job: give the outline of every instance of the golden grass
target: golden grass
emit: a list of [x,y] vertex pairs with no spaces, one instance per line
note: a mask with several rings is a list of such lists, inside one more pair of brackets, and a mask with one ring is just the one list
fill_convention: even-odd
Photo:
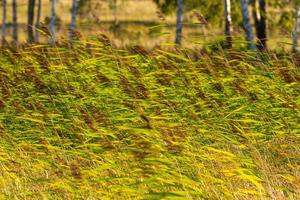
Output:
[[105,44],[94,40],[76,42],[72,49],[61,46],[50,48],[46,46],[32,46],[17,52],[7,49],[2,50],[0,58],[0,137],[0,193],[3,199],[259,199],[298,199],[300,194],[299,181],[300,160],[299,115],[300,99],[299,70],[288,56],[229,51],[216,51],[212,54],[203,54],[187,49],[167,51],[160,49],[149,52],[141,47],[134,47],[129,52],[112,48],[107,40],[99,38]]

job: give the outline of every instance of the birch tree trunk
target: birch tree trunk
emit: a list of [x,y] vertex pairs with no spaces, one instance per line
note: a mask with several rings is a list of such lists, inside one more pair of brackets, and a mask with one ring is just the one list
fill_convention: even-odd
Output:
[[249,0],[241,0],[242,15],[243,19],[243,25],[246,35],[246,39],[248,43],[248,48],[251,50],[256,50],[256,45],[254,43],[254,38],[253,34],[252,27],[250,19],[248,7],[249,3]]
[[183,0],[177,0],[177,14],[176,31],[176,37],[175,41],[176,45],[180,46],[181,45],[182,31],[182,26],[183,10]]
[[231,9],[231,1],[229,0],[224,0],[224,8],[225,26],[225,30],[226,44],[227,48],[232,48],[232,26]]
[[300,5],[296,5],[295,12],[295,21],[294,30],[292,36],[293,34],[293,52],[298,52],[298,36],[300,29],[299,25],[300,21]]
[[77,0],[73,0],[72,7],[71,21],[70,28],[70,40],[73,40],[74,39],[74,35],[76,27],[76,23],[77,11]]
[[34,16],[34,12],[35,0],[28,0],[28,28],[27,26],[28,30],[28,42],[30,43],[34,42],[34,34],[33,30]]
[[41,11],[42,8],[41,3],[42,3],[41,0],[38,0],[37,9],[37,17],[35,27],[35,42],[39,43],[40,33],[40,27]]
[[55,29],[56,13],[56,0],[51,0],[51,13],[50,28],[50,32],[51,36],[50,40],[50,44],[52,47],[55,46]]
[[18,25],[17,10],[17,0],[13,0],[12,4],[13,14],[13,37],[14,45],[17,46],[18,40]]
[[2,13],[3,11],[2,16],[2,38],[1,42],[2,46],[4,46],[6,42],[6,23],[7,7],[7,2],[6,0],[2,0],[2,9],[3,7]]

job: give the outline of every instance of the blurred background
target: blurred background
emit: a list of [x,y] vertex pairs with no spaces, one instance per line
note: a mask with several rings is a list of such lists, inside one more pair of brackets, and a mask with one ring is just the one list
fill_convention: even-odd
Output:
[[[176,4],[169,0],[79,0],[78,5],[77,30],[84,39],[92,38],[101,33],[107,35],[117,47],[123,47],[135,45],[140,45],[150,49],[158,45],[166,45],[174,43],[176,23]],[[192,46],[199,47],[208,44],[218,43],[224,39],[223,0],[186,0],[184,9],[182,41],[183,46],[188,47]],[[294,22],[294,7],[291,0],[273,0],[268,2],[268,23],[269,49],[282,49],[291,48],[291,34],[293,30]],[[71,19],[71,14],[72,0],[56,0],[56,38],[67,38]],[[240,44],[244,37],[240,4],[240,0],[232,0],[233,37],[236,45]],[[27,22],[28,0],[17,0],[18,8],[19,42],[26,42],[27,38]],[[42,0],[41,22],[46,25],[50,24],[51,6],[51,0]],[[7,32],[6,41],[12,41],[12,0],[7,0]],[[42,35],[40,40],[45,40],[48,38]],[[0,9],[0,17],[3,13],[3,9]],[[249,14],[253,14],[251,8]]]

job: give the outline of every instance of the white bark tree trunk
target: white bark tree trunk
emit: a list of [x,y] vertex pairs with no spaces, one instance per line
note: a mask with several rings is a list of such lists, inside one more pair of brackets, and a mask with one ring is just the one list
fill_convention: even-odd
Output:
[[77,11],[77,0],[73,0],[72,6],[72,10],[70,27],[70,40],[73,40],[74,39],[74,35],[76,27],[76,23]]
[[232,48],[232,26],[231,9],[231,1],[229,0],[224,0],[224,9],[225,25],[225,32],[226,42],[227,44],[226,43],[227,48]]
[[7,7],[7,2],[6,0],[2,0],[3,11],[2,12],[2,38],[1,42],[2,46],[4,46],[6,41],[6,23]]
[[51,13],[50,28],[51,37],[50,40],[50,44],[52,47],[55,46],[55,29],[56,13],[56,0],[51,0]]
[[248,43],[248,48],[252,50],[256,50],[256,45],[254,43],[254,37],[252,29],[251,21],[250,19],[248,7],[249,3],[249,0],[241,0],[242,15],[243,19],[243,25],[246,35],[246,39]]
[[300,5],[297,5],[295,11],[295,21],[294,30],[292,36],[293,34],[293,51],[296,52],[298,51],[298,37],[300,29],[299,25],[300,21]]
[[183,12],[183,0],[177,0],[177,15],[176,32],[176,37],[175,41],[176,45],[180,46],[181,45],[182,35],[182,28]]

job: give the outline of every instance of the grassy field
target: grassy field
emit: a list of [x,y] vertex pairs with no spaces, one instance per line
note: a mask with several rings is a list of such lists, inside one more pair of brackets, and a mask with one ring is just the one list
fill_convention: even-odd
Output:
[[216,51],[210,54],[197,52],[189,49],[169,50],[156,49],[149,52],[138,46],[127,51],[113,48],[102,38],[103,43],[93,41],[76,43],[71,49],[60,46],[53,48],[45,46],[33,46],[17,51],[6,49],[1,51],[0,64],[0,199],[240,199],[300,199],[300,141],[299,134],[300,112],[300,78],[299,67],[295,66],[296,58],[286,55],[261,54],[248,52]]

